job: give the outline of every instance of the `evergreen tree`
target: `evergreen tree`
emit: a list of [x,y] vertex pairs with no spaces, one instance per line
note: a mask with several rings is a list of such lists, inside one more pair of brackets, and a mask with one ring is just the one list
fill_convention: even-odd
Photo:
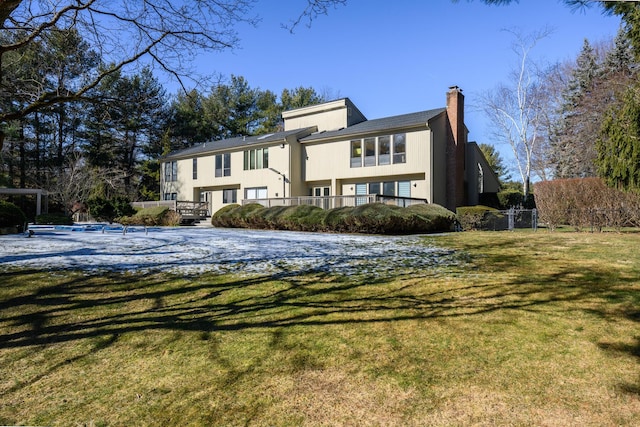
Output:
[[96,97],[102,101],[94,104],[91,110],[91,118],[86,136],[85,148],[89,164],[96,168],[101,168],[120,176],[120,181],[114,184],[116,191],[132,199],[139,199],[138,191],[141,180],[139,167],[144,160],[157,156],[163,131],[162,126],[165,121],[165,101],[164,90],[146,67],[138,74],[131,76],[111,75],[100,87]]
[[621,104],[611,107],[605,116],[600,136],[597,140],[597,166],[598,175],[603,178],[608,185],[617,188],[627,190],[640,190],[640,146],[638,142],[640,138],[640,84],[637,83],[633,86],[628,88],[625,93]]
[[493,145],[482,143],[478,146],[484,155],[489,165],[496,174],[501,184],[502,183],[511,180],[511,176],[500,155]]
[[199,143],[210,141],[215,139],[216,132],[213,122],[210,117],[204,106],[205,96],[193,88],[191,91],[177,94],[171,103],[168,123],[169,133],[171,143],[169,149],[171,151],[189,147]]
[[592,137],[598,131],[600,120],[600,112],[594,102],[598,97],[597,91],[600,80],[601,70],[594,51],[588,40],[585,40],[580,54],[576,60],[575,66],[563,95],[559,121],[554,128],[554,133],[550,142],[550,154],[555,165],[555,178],[570,178],[595,176],[595,166],[594,162],[596,155]]

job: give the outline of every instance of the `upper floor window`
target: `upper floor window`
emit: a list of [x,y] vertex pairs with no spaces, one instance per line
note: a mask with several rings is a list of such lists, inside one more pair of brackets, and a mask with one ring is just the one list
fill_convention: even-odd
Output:
[[192,162],[193,168],[192,166],[193,172],[193,179],[196,180],[197,178],[197,173],[198,159],[196,158],[194,158]]
[[386,165],[390,164],[391,146],[390,140],[391,140],[390,136],[379,136],[378,139],[378,165]]
[[261,148],[248,150],[244,151],[244,170],[250,170],[268,168],[269,164],[268,147],[266,148]]
[[164,178],[165,182],[168,182],[177,181],[177,161],[173,161],[169,162],[165,162],[164,165]]
[[231,176],[231,156],[229,152],[224,154],[220,154],[215,156],[215,177]]
[[364,158],[364,166],[376,166],[376,138],[364,138],[364,149],[365,153]]
[[351,140],[351,167],[362,167],[362,140]]
[[351,152],[350,157],[350,165],[352,168],[365,166],[388,165],[392,163],[406,163],[406,133],[392,135],[385,135],[377,137],[369,137],[362,139],[350,141]]
[[393,137],[393,164],[400,163],[406,163],[406,134],[395,134]]

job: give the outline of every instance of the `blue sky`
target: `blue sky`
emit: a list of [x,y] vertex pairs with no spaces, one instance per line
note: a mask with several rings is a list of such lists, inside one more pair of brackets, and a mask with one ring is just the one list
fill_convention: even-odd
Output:
[[[310,28],[303,24],[292,34],[280,27],[297,16],[307,2],[303,0],[258,1],[255,11],[262,19],[257,27],[237,26],[241,44],[234,52],[216,53],[199,56],[196,68],[199,73],[244,76],[252,87],[279,93],[282,89],[303,86],[329,92],[337,97],[349,97],[368,119],[372,119],[445,106],[445,94],[449,86],[456,85],[463,89],[468,106],[473,104],[481,93],[491,89],[506,79],[517,58],[512,49],[514,37],[503,29],[515,29],[525,34],[551,27],[555,31],[539,43],[531,53],[535,61],[549,63],[576,58],[586,37],[592,43],[613,38],[621,25],[619,18],[604,15],[598,6],[574,12],[560,0],[525,0],[506,6],[489,6],[478,0],[453,2],[449,0],[403,1],[351,0],[315,20]],[[469,139],[491,144],[489,125],[481,113],[467,109],[466,124],[470,131]],[[503,156],[508,157],[509,148],[497,146]]]

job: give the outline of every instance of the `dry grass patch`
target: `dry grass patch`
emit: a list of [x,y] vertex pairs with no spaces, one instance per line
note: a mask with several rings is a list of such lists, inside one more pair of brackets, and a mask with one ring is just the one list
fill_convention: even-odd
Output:
[[275,425],[282,426],[357,425],[419,426],[506,425],[632,426],[640,423],[640,253],[640,234],[555,234],[543,233],[463,233],[427,238],[426,243],[457,249],[461,263],[448,269],[392,279],[322,275],[245,277],[206,275],[188,277],[124,274],[87,276],[80,272],[49,273],[38,271],[5,272],[0,290],[0,424],[49,425]]

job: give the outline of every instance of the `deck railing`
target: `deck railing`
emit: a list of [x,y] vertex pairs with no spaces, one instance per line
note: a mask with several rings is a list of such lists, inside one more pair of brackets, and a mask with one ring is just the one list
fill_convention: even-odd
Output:
[[202,219],[210,215],[208,202],[179,201],[175,200],[164,200],[162,201],[154,201],[136,202],[132,203],[133,206],[139,208],[146,208],[160,206],[166,206],[180,214],[183,218],[192,219]]
[[242,200],[242,204],[258,203],[266,207],[283,206],[311,205],[326,209],[330,209],[342,207],[353,207],[376,202],[406,207],[415,204],[424,204],[429,202],[425,199],[391,196],[386,196],[374,194],[369,194],[365,195],[320,196],[305,196],[281,198],[248,199]]

